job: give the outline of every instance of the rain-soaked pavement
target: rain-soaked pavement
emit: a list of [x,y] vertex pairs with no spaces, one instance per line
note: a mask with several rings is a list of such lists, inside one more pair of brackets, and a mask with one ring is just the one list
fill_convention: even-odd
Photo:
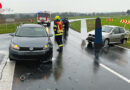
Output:
[[[80,34],[74,31],[70,30],[69,33],[68,39],[65,41],[63,53],[61,54],[60,54],[56,51],[57,47],[58,49],[57,44],[54,43],[53,63],[48,63],[28,62],[17,62],[15,68],[13,86],[12,90],[130,90],[130,83],[126,80],[127,79],[130,79],[130,62],[129,64],[130,56],[130,50],[125,49],[118,47],[114,47],[104,48],[101,53],[100,58],[99,64],[94,62],[94,52],[93,47],[87,47],[87,45],[83,45],[82,41],[80,37]],[[104,65],[111,69],[111,70],[106,69],[103,65]],[[112,70],[118,73],[119,75],[113,73],[113,72],[110,71]],[[126,79],[120,77],[120,75],[121,75],[125,77]],[[21,81],[20,77],[25,80]]]

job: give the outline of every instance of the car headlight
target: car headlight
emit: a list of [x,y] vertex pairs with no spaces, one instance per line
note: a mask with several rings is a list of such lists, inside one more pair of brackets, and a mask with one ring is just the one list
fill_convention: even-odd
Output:
[[42,49],[46,49],[50,46],[48,45],[44,45],[44,48]]
[[18,45],[16,44],[12,44],[12,48],[18,50],[20,49]]

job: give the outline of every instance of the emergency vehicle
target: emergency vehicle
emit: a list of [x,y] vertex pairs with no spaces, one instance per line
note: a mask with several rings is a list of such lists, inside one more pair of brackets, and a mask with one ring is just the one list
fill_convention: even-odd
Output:
[[51,20],[51,13],[49,12],[45,12],[47,11],[43,12],[41,11],[37,13],[37,22],[38,24],[42,24],[44,25],[47,24],[45,25],[50,26]]

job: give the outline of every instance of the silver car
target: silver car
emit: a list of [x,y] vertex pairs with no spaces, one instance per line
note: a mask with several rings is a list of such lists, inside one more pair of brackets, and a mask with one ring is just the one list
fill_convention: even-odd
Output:
[[[125,44],[126,43],[129,36],[129,31],[128,31],[121,27],[117,26],[104,25],[103,27],[102,25],[102,38],[104,42],[104,46],[107,46],[111,44],[121,44],[119,43]],[[95,30],[94,30],[90,32],[89,32],[87,36],[87,39],[90,45],[94,40],[95,36]]]

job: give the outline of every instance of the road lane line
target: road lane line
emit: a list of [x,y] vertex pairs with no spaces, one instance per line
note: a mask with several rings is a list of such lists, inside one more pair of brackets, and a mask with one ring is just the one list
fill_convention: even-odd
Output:
[[114,46],[121,48],[128,50],[130,50],[129,48],[127,48],[117,45]]
[[[4,69],[3,72],[2,79],[0,81],[0,90],[12,90],[13,80],[14,73],[15,67],[15,62],[14,62],[10,61],[12,62],[7,62],[7,64]],[[7,60],[7,59],[6,58],[6,60]]]
[[15,66],[15,62],[10,61],[8,58],[8,52],[4,51],[0,51],[0,53],[3,53],[5,55],[0,65],[0,74],[2,71],[2,77],[0,81],[0,90],[12,90],[13,79]]
[[101,63],[100,62],[100,66],[112,73],[121,79],[125,81],[130,84],[130,80],[124,76],[113,70],[105,65]]

